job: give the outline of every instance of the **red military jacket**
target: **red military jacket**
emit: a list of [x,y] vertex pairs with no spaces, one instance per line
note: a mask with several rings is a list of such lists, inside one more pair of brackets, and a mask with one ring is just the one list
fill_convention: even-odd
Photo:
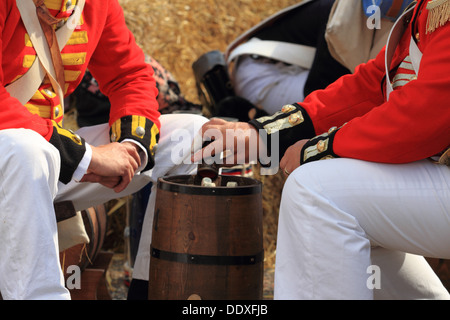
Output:
[[[158,106],[156,100],[157,92],[152,69],[145,61],[144,53],[136,44],[133,36],[126,26],[122,10],[117,0],[87,0],[79,23],[62,52],[66,84],[65,95],[70,95],[82,80],[84,73],[88,67],[97,80],[103,93],[111,100],[110,120],[112,141],[121,141],[125,139],[133,139],[146,148],[149,158],[148,168],[153,165],[153,147],[158,140],[160,128]],[[23,128],[34,130],[60,150],[62,165],[60,180],[66,184],[70,180],[85,152],[85,144],[82,138],[62,128],[63,111],[59,99],[47,79],[24,107],[16,98],[10,96],[5,87],[25,74],[35,61],[36,52],[21,19],[15,0],[3,0],[0,4],[0,29],[2,41],[0,79],[0,129]],[[55,17],[67,20],[73,12],[77,0],[45,0],[45,5]]]
[[[429,0],[420,0],[416,6],[413,16],[395,52],[390,68],[395,89],[387,100],[386,92],[385,49],[373,60],[359,66],[354,74],[344,76],[325,89],[313,92],[302,102],[284,107],[281,113],[252,122],[256,127],[277,131],[280,135],[280,149],[281,155],[291,145],[300,139],[311,138],[302,150],[302,163],[336,157],[345,157],[384,163],[405,163],[427,158],[438,154],[450,145],[450,22],[450,14],[443,5],[432,8]],[[418,75],[412,75],[409,66],[409,45],[412,37],[423,54]],[[444,19],[442,24],[432,16],[431,12]],[[273,130],[273,125],[278,122],[278,129]],[[450,1],[444,0],[444,4],[450,5]]]

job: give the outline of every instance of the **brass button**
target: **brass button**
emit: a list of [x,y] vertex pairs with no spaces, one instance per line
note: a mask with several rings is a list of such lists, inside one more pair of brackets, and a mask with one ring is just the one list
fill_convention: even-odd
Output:
[[81,143],[81,141],[82,141],[80,136],[77,134],[73,132],[74,131],[69,129],[69,132],[73,135],[72,139],[77,143]]
[[54,114],[55,118],[59,116],[60,110],[57,106],[54,111]]
[[74,134],[74,139],[77,143],[81,143],[81,138],[78,134]]
[[417,34],[416,32],[415,38],[419,43],[420,41],[420,36],[419,31]]
[[411,77],[411,81],[417,80],[417,76],[415,75]]
[[319,153],[321,153],[325,151],[326,150],[326,146],[325,141],[322,140],[318,142],[317,145],[317,149]]
[[286,105],[280,110],[284,113],[288,113],[296,109],[295,106],[291,105]]
[[330,134],[337,130],[337,127],[335,126],[331,128],[330,128],[328,132],[328,134]]
[[300,123],[302,120],[302,118],[297,114],[291,114],[293,115],[289,116],[289,122],[291,125],[295,125]]
[[139,126],[135,129],[137,130],[135,131],[138,136],[144,136],[145,134],[145,129],[143,127]]
[[117,141],[117,135],[114,133],[112,133],[111,136],[111,141],[113,142]]

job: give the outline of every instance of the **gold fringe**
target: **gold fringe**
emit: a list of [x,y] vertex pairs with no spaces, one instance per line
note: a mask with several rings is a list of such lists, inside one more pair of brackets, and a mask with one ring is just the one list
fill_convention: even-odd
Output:
[[428,34],[434,32],[437,28],[442,26],[447,23],[450,19],[450,0],[432,0],[427,5],[428,12],[427,27],[426,33]]

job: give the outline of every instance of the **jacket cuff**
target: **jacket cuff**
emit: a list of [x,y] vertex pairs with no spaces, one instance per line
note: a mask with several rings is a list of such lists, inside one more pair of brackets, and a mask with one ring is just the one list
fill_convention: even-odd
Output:
[[154,167],[155,162],[154,158],[157,145],[159,138],[159,130],[156,124],[142,116],[125,116],[114,122],[110,130],[110,136],[111,142],[122,142],[127,139],[136,141],[143,147],[144,147],[148,157],[148,161],[143,171],[147,171]]
[[[286,105],[280,111],[270,116],[267,116],[252,120],[249,123],[259,130],[264,130],[267,134],[267,140],[266,138],[268,157],[272,155],[273,148],[278,148],[280,160],[288,148],[296,142],[302,139],[308,139],[315,136],[315,130],[311,119],[305,110],[298,103]],[[278,139],[272,139],[272,135],[278,135]],[[275,141],[277,145],[272,145]]]
[[309,140],[303,147],[301,151],[301,165],[309,162],[321,160],[336,158],[340,157],[333,152],[333,144],[335,135],[339,129],[337,127],[333,127],[327,132],[321,135],[315,137]]
[[60,154],[61,160],[61,168],[60,172],[59,179],[62,183],[66,184],[72,180],[73,175],[84,155],[86,150],[85,142],[83,138],[78,135],[70,130],[64,129],[60,126],[54,122],[53,127],[53,133],[49,141],[51,144],[57,148]]

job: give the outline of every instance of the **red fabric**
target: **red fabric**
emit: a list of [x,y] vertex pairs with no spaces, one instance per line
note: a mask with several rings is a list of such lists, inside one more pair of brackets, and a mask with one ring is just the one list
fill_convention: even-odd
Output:
[[421,0],[417,6],[413,17],[417,17],[415,30],[408,29],[395,53],[391,69],[395,70],[408,54],[411,35],[418,32],[420,40],[418,44],[423,56],[417,80],[412,81],[392,93],[388,102],[385,96],[385,53],[384,49],[374,60],[360,66],[353,75],[344,76],[326,89],[312,93],[301,105],[306,109],[312,120],[317,134],[325,133],[330,127],[345,125],[336,134],[332,150],[339,156],[377,162],[396,163],[404,163],[423,159],[437,154],[450,145],[449,133],[450,129],[450,22],[430,34],[426,34],[426,23],[428,15],[426,5],[429,1]]
[[[133,36],[126,26],[122,10],[117,0],[107,0],[97,1],[87,0],[83,14],[84,23],[80,28],[87,31],[89,42],[86,44],[68,45],[63,49],[62,53],[87,52],[86,64],[74,66],[66,66],[66,70],[81,71],[77,80],[69,83],[68,95],[73,92],[83,77],[84,72],[88,67],[99,83],[102,92],[109,97],[111,104],[111,114],[110,123],[128,115],[138,115],[146,117],[160,127],[158,105],[156,101],[157,91],[153,77],[153,70],[145,61],[143,51],[135,44]],[[17,8],[15,0],[2,0],[0,4],[1,57],[2,67],[0,71],[0,129],[17,128],[28,128],[36,131],[49,140],[53,132],[53,122],[49,119],[44,119],[31,113],[6,91],[5,86],[27,71],[23,66],[24,54],[35,54],[34,48],[25,47],[25,37],[26,31]]]

